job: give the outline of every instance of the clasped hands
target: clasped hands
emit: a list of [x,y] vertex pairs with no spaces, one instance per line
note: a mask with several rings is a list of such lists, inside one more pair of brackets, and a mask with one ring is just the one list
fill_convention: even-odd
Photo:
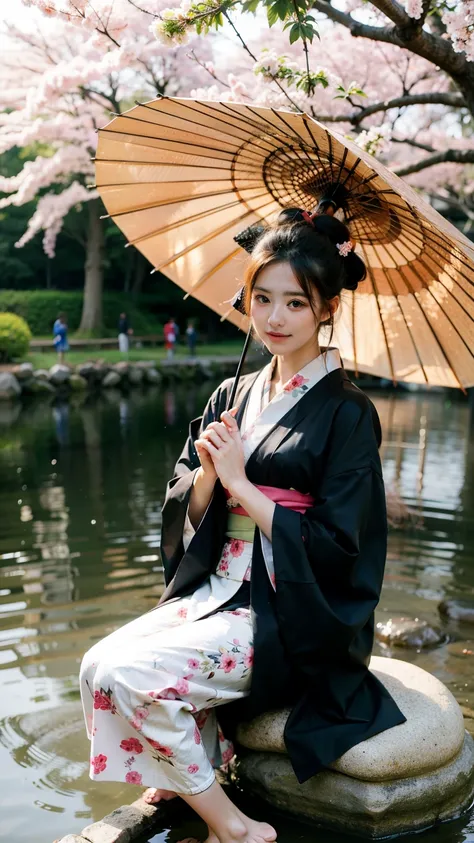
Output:
[[194,443],[204,474],[210,480],[214,480],[218,477],[224,487],[232,494],[241,483],[247,481],[245,470],[245,461],[240,431],[234,416],[236,409],[221,413],[221,422],[211,422],[201,434],[200,438]]

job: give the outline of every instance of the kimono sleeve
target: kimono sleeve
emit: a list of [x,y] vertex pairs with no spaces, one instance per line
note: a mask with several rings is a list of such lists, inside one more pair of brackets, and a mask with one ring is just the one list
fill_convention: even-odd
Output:
[[343,662],[356,655],[362,637],[371,635],[371,621],[374,609],[379,599],[385,563],[387,526],[384,488],[378,452],[372,405],[365,399],[367,403],[347,401],[342,404],[333,421],[324,473],[314,488],[315,505],[303,515],[276,504],[272,528],[272,541],[276,580],[276,599],[281,631],[295,664],[309,679],[314,676],[314,663]]
[[164,505],[162,510],[161,556],[164,568],[165,580],[167,585],[175,574],[185,549],[183,543],[183,535],[190,497],[195,475],[200,465],[194,443],[209,423],[219,418],[222,403],[226,399],[221,386],[213,393],[206,406],[202,417],[197,418],[190,422],[188,437],[182,452],[175,466],[172,479],[168,482]]

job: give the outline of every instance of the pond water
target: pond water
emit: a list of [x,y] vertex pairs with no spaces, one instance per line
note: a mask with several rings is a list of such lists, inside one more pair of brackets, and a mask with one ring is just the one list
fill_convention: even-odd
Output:
[[[79,702],[78,673],[82,652],[110,631],[152,607],[163,590],[159,553],[160,511],[166,482],[185,436],[188,420],[199,414],[211,387],[152,389],[125,397],[115,392],[93,398],[81,396],[69,404],[0,405],[0,777],[0,838],[17,843],[47,843],[79,829],[139,795],[141,789],[114,783],[92,784],[88,777],[88,749]],[[402,530],[391,532],[386,577],[378,618],[409,614],[439,624],[437,605],[445,597],[474,598],[474,427],[467,404],[455,396],[400,393],[373,393],[384,429],[383,463],[387,484],[396,484],[417,518]],[[450,642],[428,652],[399,651],[391,654],[414,661],[437,675],[451,689],[469,716],[474,704],[474,627],[454,625],[449,628]],[[474,839],[474,819],[470,815],[422,836],[452,843]],[[281,843],[314,839],[315,831],[280,818],[276,820]],[[189,827],[174,827],[170,839],[178,840],[189,833]],[[152,841],[165,841],[168,831],[157,829]],[[340,843],[341,835],[315,834]],[[377,644],[376,653],[390,655]]]

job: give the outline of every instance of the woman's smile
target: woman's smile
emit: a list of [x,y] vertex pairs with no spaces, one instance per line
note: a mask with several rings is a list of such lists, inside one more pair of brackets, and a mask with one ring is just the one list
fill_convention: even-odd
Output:
[[285,334],[278,332],[277,332],[270,331],[266,332],[268,337],[273,341],[281,342],[282,341],[291,337],[291,334]]

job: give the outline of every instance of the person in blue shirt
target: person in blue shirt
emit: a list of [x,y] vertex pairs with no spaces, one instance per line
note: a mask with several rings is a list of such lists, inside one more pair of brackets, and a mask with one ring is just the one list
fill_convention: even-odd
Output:
[[53,327],[53,344],[58,354],[58,362],[62,364],[64,363],[64,353],[69,350],[69,345],[67,337],[68,326],[67,323],[67,318],[65,313],[61,312],[58,316]]

